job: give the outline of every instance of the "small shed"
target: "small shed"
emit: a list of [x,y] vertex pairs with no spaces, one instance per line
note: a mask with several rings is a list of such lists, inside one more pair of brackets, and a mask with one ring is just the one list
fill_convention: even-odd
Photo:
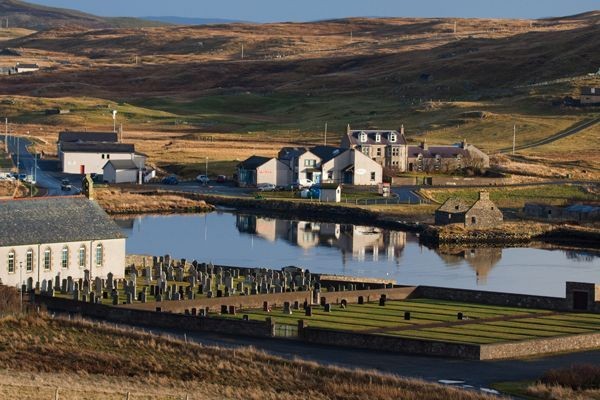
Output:
[[321,184],[320,190],[320,194],[319,199],[324,202],[334,202],[338,203],[341,202],[341,184]]
[[112,183],[138,183],[139,169],[135,163],[131,160],[112,160],[107,162],[103,168],[103,178],[105,182]]

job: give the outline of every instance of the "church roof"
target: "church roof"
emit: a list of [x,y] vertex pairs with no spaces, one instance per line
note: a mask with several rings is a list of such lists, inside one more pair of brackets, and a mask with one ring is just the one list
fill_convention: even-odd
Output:
[[124,233],[97,203],[81,196],[74,196],[70,197],[55,197],[0,201],[0,247],[54,243],[60,243],[125,238]]

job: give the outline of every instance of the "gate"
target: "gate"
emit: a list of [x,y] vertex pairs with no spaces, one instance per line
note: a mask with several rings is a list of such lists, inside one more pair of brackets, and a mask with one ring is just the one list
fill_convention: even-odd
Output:
[[274,335],[275,337],[286,338],[297,338],[298,336],[298,328],[296,325],[276,324],[275,323],[274,330]]

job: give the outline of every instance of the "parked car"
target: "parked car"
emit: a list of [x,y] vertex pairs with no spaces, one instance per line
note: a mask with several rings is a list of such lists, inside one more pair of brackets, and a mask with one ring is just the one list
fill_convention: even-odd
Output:
[[291,189],[294,190],[299,190],[307,188],[309,188],[314,185],[313,181],[309,179],[300,179],[300,180],[293,183],[292,182]]
[[18,174],[18,180],[22,181],[26,181],[27,177],[27,174],[21,173],[22,174]]
[[61,190],[66,191],[70,191],[72,190],[72,186],[69,180],[67,179],[63,179],[61,182]]
[[227,177],[224,175],[218,175],[216,180],[218,184],[219,183],[225,183],[227,181]]
[[210,181],[207,175],[199,175],[196,177],[196,181],[204,185],[207,185],[209,182]]
[[268,191],[273,191],[277,190],[277,189],[276,185],[269,183],[264,183],[257,185],[258,192],[259,191],[263,192]]
[[176,176],[172,175],[167,177],[166,177],[161,180],[161,184],[168,185],[178,185],[179,183],[179,181]]

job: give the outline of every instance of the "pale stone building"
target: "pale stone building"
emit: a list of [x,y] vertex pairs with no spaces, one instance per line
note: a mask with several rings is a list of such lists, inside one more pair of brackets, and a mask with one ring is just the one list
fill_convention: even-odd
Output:
[[472,228],[483,228],[485,229],[497,227],[503,222],[503,214],[498,208],[490,199],[488,192],[483,191],[479,193],[479,199],[472,204],[460,198],[450,198],[435,211],[435,225],[459,224],[465,227]]
[[91,278],[98,277],[105,278],[109,272],[116,278],[123,278],[125,269],[125,236],[122,231],[95,202],[82,196],[75,197],[58,197],[0,201],[0,279],[3,284],[11,286],[29,285],[42,285],[43,281],[54,281],[58,275],[62,280],[70,276],[74,281],[87,275]]

